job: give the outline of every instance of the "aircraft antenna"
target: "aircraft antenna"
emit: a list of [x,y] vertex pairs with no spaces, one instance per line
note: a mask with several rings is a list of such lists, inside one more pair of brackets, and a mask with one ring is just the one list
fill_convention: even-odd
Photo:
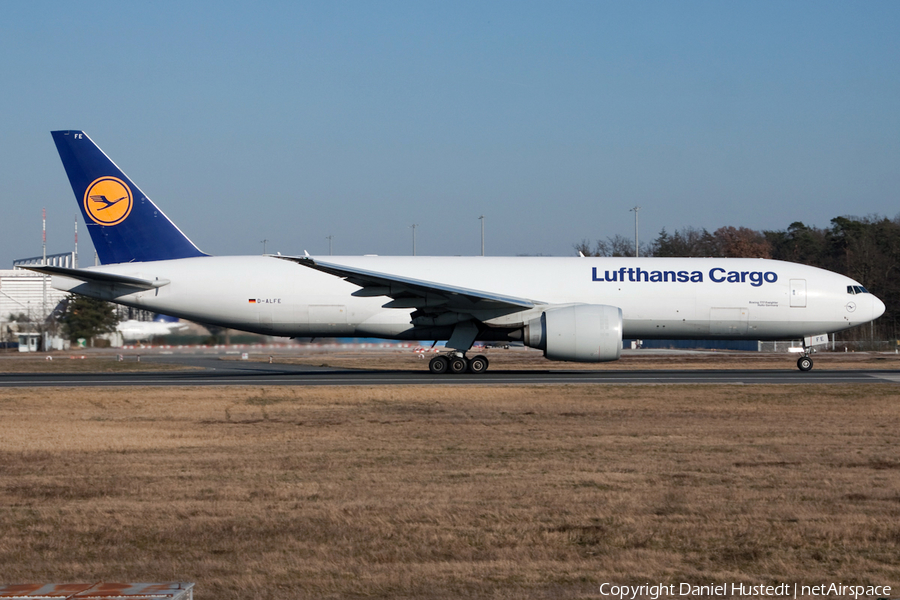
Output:
[[484,228],[485,218],[483,214],[478,218],[481,222],[481,256],[485,256],[485,232]]

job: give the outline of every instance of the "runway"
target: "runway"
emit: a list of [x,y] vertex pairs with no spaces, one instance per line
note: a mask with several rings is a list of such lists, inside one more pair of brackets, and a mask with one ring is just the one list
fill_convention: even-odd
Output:
[[0,387],[181,386],[351,386],[418,385],[464,386],[469,385],[556,385],[571,384],[640,385],[707,384],[740,385],[769,384],[782,385],[900,383],[900,373],[895,370],[816,370],[805,373],[792,369],[776,370],[663,370],[547,371],[497,370],[478,375],[469,374],[436,376],[424,369],[379,371],[233,361],[221,361],[216,358],[167,356],[144,359],[200,368],[186,371],[115,373],[20,373],[0,374]]

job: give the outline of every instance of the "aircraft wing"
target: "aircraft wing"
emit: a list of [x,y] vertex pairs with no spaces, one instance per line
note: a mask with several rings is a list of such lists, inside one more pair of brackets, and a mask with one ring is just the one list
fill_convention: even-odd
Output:
[[25,269],[45,274],[66,277],[86,282],[108,286],[115,285],[121,285],[146,290],[157,288],[167,285],[170,281],[166,279],[149,280],[109,273],[84,269],[77,269],[49,266],[29,266]]
[[276,257],[291,261],[307,267],[342,278],[362,288],[351,295],[365,297],[386,296],[394,299],[385,304],[384,308],[415,308],[454,312],[495,311],[505,313],[517,312],[533,308],[543,302],[454,286],[441,283],[409,278],[326,262],[307,256],[301,257],[280,256]]

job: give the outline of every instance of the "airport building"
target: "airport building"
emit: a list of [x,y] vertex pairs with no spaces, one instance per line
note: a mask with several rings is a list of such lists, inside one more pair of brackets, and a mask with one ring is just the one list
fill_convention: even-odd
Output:
[[[68,297],[68,293],[53,289],[50,277],[24,269],[26,265],[41,265],[44,257],[35,257],[13,261],[13,269],[0,270],[0,347],[13,346],[18,345],[20,351],[36,351],[40,349],[64,349],[66,342],[45,327],[48,318],[60,303]],[[74,252],[48,256],[45,264],[72,268],[75,260]]]
[[[44,321],[60,301],[68,297],[68,293],[54,289],[51,285],[51,277],[23,269],[22,265],[40,265],[41,258],[38,256],[36,264],[32,258],[14,262],[14,268],[10,270],[0,270],[0,321],[9,321],[10,315],[16,316],[23,315],[32,322]],[[64,255],[48,256],[47,265],[71,267],[72,252]]]
[[[62,336],[52,316],[62,302],[69,297],[69,293],[54,289],[51,284],[52,277],[28,270],[24,267],[45,265],[69,268],[77,268],[76,256],[74,252],[15,260],[12,269],[0,270],[0,351],[7,350],[26,352],[49,350],[67,350],[71,343]],[[154,313],[115,304],[120,321],[133,321],[149,322],[153,320]],[[108,340],[113,347],[121,347],[124,343],[123,335],[117,332],[97,337]]]

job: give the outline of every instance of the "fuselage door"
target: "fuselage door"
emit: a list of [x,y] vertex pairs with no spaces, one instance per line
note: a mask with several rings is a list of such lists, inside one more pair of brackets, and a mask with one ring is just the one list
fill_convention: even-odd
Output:
[[807,307],[807,296],[806,279],[790,279],[790,307]]

